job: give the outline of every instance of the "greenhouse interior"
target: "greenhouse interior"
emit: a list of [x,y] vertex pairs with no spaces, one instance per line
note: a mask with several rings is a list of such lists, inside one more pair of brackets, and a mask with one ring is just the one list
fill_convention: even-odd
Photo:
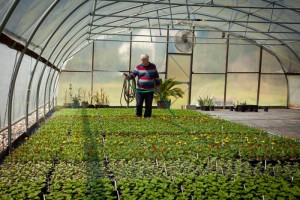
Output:
[[259,199],[263,200],[274,199],[300,199],[300,0],[101,0],[0,0],[0,169],[0,199],[6,200],[35,199],[170,199]]

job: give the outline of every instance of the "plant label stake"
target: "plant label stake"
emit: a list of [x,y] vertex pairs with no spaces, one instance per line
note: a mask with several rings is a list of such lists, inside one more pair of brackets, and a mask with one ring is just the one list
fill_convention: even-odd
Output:
[[166,177],[167,175],[167,168],[165,163],[164,161],[165,173]]
[[118,181],[114,180],[114,184],[116,192],[117,192],[118,200],[120,200],[119,192],[117,186],[117,182]]
[[184,193],[182,184],[180,187],[182,194]]
[[105,145],[105,140],[103,136],[102,138],[102,143],[104,147]]

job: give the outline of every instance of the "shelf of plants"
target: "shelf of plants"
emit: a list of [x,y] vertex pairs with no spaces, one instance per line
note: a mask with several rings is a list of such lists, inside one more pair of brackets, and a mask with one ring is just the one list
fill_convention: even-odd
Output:
[[153,118],[148,119],[140,118],[134,118],[134,109],[112,109],[64,109],[56,113],[31,137],[8,156],[0,166],[0,193],[1,199],[171,199],[300,199],[300,143],[294,139],[270,136],[266,132],[220,119],[216,119],[194,111],[184,110],[174,110],[175,118],[166,110],[153,109]]

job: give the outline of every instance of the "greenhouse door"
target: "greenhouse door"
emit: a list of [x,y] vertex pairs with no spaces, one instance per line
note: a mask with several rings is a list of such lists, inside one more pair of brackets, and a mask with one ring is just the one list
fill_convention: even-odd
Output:
[[168,54],[167,66],[167,70],[166,77],[169,78],[173,78],[177,81],[180,81],[182,84],[176,87],[179,87],[183,89],[184,93],[183,98],[177,98],[179,99],[172,98],[171,100],[172,108],[179,108],[183,105],[189,104],[190,100],[190,93],[191,89],[190,85],[191,79],[191,55]]

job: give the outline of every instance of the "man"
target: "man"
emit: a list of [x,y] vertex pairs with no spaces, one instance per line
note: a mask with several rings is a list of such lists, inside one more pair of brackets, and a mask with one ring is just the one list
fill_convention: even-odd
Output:
[[143,54],[142,53],[141,58],[142,63],[136,66],[134,70],[128,75],[124,74],[126,76],[127,80],[129,80],[133,78],[138,77],[136,93],[136,116],[141,117],[142,115],[143,102],[145,101],[145,107],[144,118],[150,118],[152,114],[152,105],[154,94],[154,90],[155,88],[158,93],[160,89],[160,82],[158,73],[156,67],[156,65],[150,62],[149,61],[149,57],[147,54]]

